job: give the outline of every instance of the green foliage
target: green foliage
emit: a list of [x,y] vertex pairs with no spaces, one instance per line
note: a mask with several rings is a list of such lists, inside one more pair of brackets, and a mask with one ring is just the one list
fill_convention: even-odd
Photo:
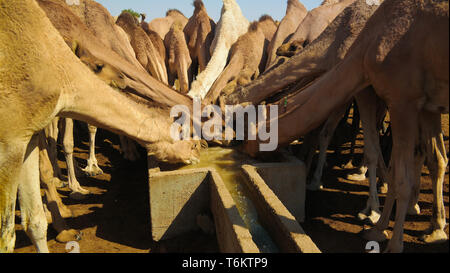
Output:
[[131,9],[126,9],[121,12],[127,12],[134,16],[135,17],[139,19],[140,18],[140,14],[137,12]]

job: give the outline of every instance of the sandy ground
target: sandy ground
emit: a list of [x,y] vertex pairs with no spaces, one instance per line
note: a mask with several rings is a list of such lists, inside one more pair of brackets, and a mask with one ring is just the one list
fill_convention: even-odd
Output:
[[[67,220],[69,227],[83,231],[83,238],[79,243],[81,253],[120,253],[195,252],[206,253],[219,251],[214,237],[210,237],[200,234],[189,234],[181,238],[160,244],[152,242],[150,233],[149,208],[146,158],[134,163],[125,161],[121,156],[118,137],[100,129],[97,138],[97,154],[100,167],[104,170],[105,174],[94,178],[80,177],[79,181],[82,186],[92,192],[84,201],[75,201],[68,198],[69,190],[64,188],[59,191],[63,198],[63,202],[74,212],[74,217]],[[327,253],[363,253],[367,242],[358,235],[364,226],[356,217],[357,213],[364,208],[368,189],[368,181],[356,182],[343,179],[353,170],[347,170],[336,167],[349,160],[344,147],[344,155],[336,156],[333,152],[329,153],[328,167],[324,171],[323,181],[326,189],[318,192],[307,192],[306,208],[307,220],[301,225],[321,250]],[[422,230],[426,229],[432,212],[432,196],[431,183],[427,169],[423,168],[420,202],[422,213],[418,216],[408,216],[405,225],[405,252],[449,252],[449,242],[435,245],[426,245],[418,240]],[[88,156],[88,136],[84,125],[76,124],[76,145],[75,158],[82,168]],[[35,252],[34,248],[19,224],[16,224],[16,252],[21,253]],[[48,234],[48,244],[51,252],[62,253],[66,252],[65,245],[55,241],[56,233],[50,224]],[[444,199],[446,210],[447,224],[449,212],[449,177],[447,168],[444,187]],[[362,135],[358,139],[357,159],[362,157]],[[448,115],[443,122],[446,133],[446,147],[448,152]],[[64,157],[60,152],[60,166],[65,168]],[[390,227],[391,232],[394,221],[392,216]],[[381,195],[381,204],[384,204],[384,195]],[[16,223],[20,223],[20,218],[16,216]],[[448,225],[445,230],[448,236]],[[63,169],[65,175],[67,170]]]

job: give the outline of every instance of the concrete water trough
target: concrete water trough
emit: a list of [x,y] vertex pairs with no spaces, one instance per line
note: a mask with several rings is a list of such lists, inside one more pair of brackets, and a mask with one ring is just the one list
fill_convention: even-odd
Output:
[[249,226],[249,219],[243,219],[242,210],[237,204],[236,196],[231,194],[218,171],[214,168],[205,168],[161,172],[149,170],[150,211],[152,239],[157,242],[176,238],[191,231],[199,230],[198,215],[211,215],[214,223],[216,239],[220,252],[227,253],[249,253],[270,252],[293,253],[316,253],[320,251],[311,239],[304,231],[300,225],[305,216],[305,178],[304,164],[296,159],[280,163],[260,163],[253,161],[244,161],[238,170],[242,175],[246,198],[250,199],[257,212],[257,220],[277,247],[265,249],[258,240],[254,226]]

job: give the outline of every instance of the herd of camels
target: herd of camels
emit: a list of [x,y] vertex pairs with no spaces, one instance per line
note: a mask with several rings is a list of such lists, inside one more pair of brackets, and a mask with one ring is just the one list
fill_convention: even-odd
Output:
[[[79,236],[78,231],[68,228],[64,219],[72,214],[61,201],[56,189],[64,184],[56,159],[59,128],[63,137],[62,141],[68,169],[68,185],[72,192],[71,197],[80,198],[89,193],[79,185],[76,176],[77,167],[73,159],[73,119],[88,123],[90,137],[90,153],[84,173],[94,176],[102,173],[95,157],[95,135],[97,126],[118,134],[125,159],[136,160],[136,144],[147,149],[151,161],[190,164],[199,163],[201,150],[208,142],[200,140],[175,140],[169,136],[173,119],[170,115],[171,106],[182,105],[193,108],[193,98],[202,99],[202,105],[279,105],[279,147],[283,148],[302,137],[313,139],[320,148],[319,162],[308,189],[316,190],[322,187],[321,179],[327,149],[336,128],[352,102],[356,100],[364,132],[364,158],[359,179],[369,170],[369,195],[366,207],[357,217],[369,221],[375,226],[362,232],[363,238],[373,241],[386,241],[390,215],[396,203],[395,224],[386,252],[403,252],[403,227],[406,215],[420,213],[418,202],[422,165],[427,164],[433,184],[433,212],[429,229],[421,239],[427,243],[447,241],[443,188],[444,178],[448,162],[441,125],[441,115],[449,113],[449,4],[447,0],[328,0],[309,12],[298,0],[289,0],[285,17],[277,23],[267,14],[254,23],[247,20],[235,0],[224,0],[220,20],[216,23],[210,18],[201,0],[194,0],[194,13],[189,19],[176,9],[169,10],[164,18],[158,18],[148,23],[126,11],[114,18],[103,6],[92,0],[80,0],[78,5],[69,5],[63,0],[0,0],[0,252],[13,252],[15,245],[15,211],[17,197],[20,205],[22,225],[38,252],[48,252],[47,241],[48,214],[58,234],[57,241],[68,242]],[[379,124],[389,112],[393,143],[390,164],[385,166],[379,140]],[[240,149],[252,157],[258,157],[260,140],[243,141]],[[378,199],[377,176],[387,184],[387,197],[381,212]],[[45,207],[40,192],[41,186],[45,192]]]

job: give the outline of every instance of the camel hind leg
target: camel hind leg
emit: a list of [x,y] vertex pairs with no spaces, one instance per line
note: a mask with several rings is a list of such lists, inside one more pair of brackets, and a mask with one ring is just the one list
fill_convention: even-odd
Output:
[[39,253],[48,253],[49,251],[47,245],[47,222],[40,193],[39,162],[38,135],[34,135],[28,146],[27,151],[23,165],[21,169],[20,181],[18,187],[22,226],[24,230],[33,243]]
[[11,253],[14,251],[15,243],[15,213],[17,192],[21,174],[22,165],[27,144],[26,142],[19,141],[16,143],[11,142],[7,143],[0,143],[0,253]]
[[441,128],[441,118],[440,114],[432,114],[432,116],[424,122],[424,126],[427,126],[429,131],[429,135],[426,141],[426,163],[429,170],[432,182],[433,192],[433,210],[430,229],[419,239],[427,243],[438,243],[447,241],[448,238],[444,230],[446,225],[445,210],[443,199],[443,186],[446,168],[448,163],[448,159],[446,154],[443,136]]

